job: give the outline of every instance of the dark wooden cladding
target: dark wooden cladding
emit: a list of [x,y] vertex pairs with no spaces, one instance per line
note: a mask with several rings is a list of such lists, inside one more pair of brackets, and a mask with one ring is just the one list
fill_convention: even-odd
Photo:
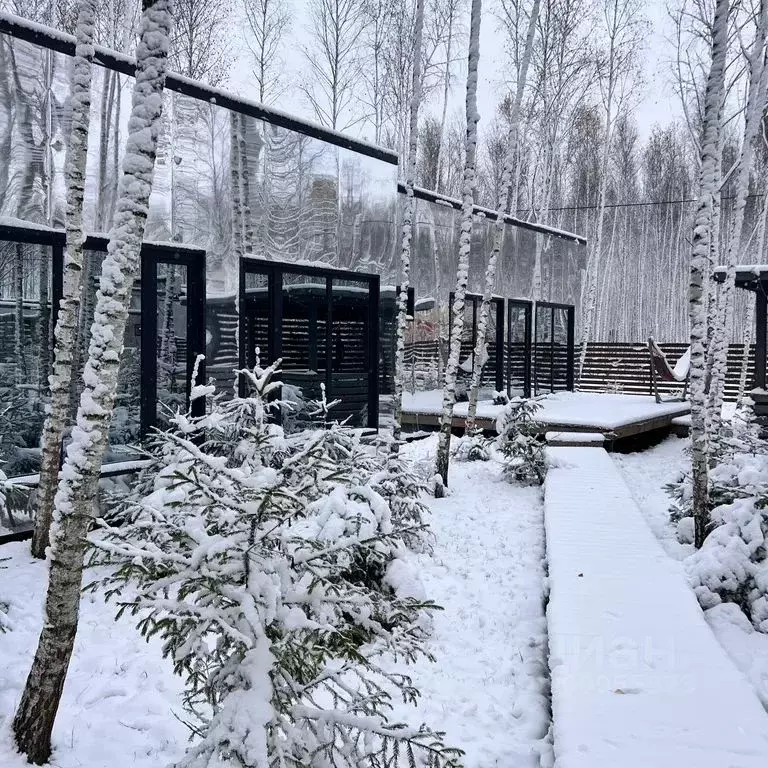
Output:
[[[607,390],[631,394],[652,394],[650,364],[647,343],[610,343],[598,342],[588,346],[584,369],[578,387],[580,391],[602,392]],[[730,344],[728,353],[725,399],[733,402],[737,398],[743,358],[744,344]],[[689,346],[683,343],[662,343],[658,344],[673,366]],[[747,378],[747,389],[751,389],[754,376],[754,360],[755,348],[753,344],[749,351]],[[658,382],[660,393],[669,395],[680,390],[683,385],[673,382]]]

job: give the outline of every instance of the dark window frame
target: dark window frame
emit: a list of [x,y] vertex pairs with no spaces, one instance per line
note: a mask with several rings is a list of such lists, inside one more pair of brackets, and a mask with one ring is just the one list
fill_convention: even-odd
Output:
[[[240,258],[238,302],[238,350],[239,368],[247,368],[246,340],[247,336],[245,305],[246,301],[246,274],[261,274],[267,276],[269,314],[268,325],[268,356],[270,361],[276,360],[282,356],[282,278],[284,274],[297,274],[324,279],[327,311],[325,354],[325,382],[328,399],[333,399],[332,374],[332,360],[333,346],[331,342],[333,283],[334,279],[368,283],[368,337],[365,350],[368,370],[368,398],[367,411],[369,428],[378,428],[379,410],[379,316],[380,275],[344,270],[331,267],[306,266],[299,263],[280,262],[245,256]],[[239,383],[240,396],[245,395],[245,383],[241,377]]]
[[[566,391],[574,391],[574,345],[575,323],[575,305],[544,301],[537,301],[534,306],[534,349],[538,345],[539,331],[539,308],[549,309],[550,338],[548,343],[550,348],[549,357],[550,392],[554,392],[554,319],[556,310],[564,310],[566,314]],[[535,373],[535,380],[538,390],[538,369]]]
[[[492,296],[491,303],[495,305],[496,321],[495,343],[496,347],[496,363],[494,373],[494,382],[496,391],[501,392],[505,389],[504,381],[506,368],[504,343],[505,333],[505,312],[504,307],[506,298],[498,296]],[[472,302],[472,350],[471,355],[472,363],[474,367],[474,352],[477,340],[478,311],[483,300],[483,294],[465,292],[465,313],[467,303]],[[453,325],[453,309],[455,292],[451,291],[449,295],[449,307],[448,348],[450,349]]]
[[[522,308],[524,312],[524,360],[523,383],[523,398],[531,398],[532,346],[533,302],[529,300],[517,299],[507,299],[506,318],[507,316],[506,335],[507,344],[511,344],[512,330],[512,313],[514,308]],[[506,368],[505,372],[507,385],[507,395],[511,398],[511,354],[506,355]]]

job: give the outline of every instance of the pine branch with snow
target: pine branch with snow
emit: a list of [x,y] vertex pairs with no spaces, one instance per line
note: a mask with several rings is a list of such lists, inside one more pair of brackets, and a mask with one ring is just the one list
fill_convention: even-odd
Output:
[[250,396],[227,400],[215,397],[206,416],[176,415],[173,429],[156,436],[150,451],[154,460],[121,503],[122,527],[105,527],[93,535],[93,562],[110,567],[102,585],[121,613],[135,614],[142,635],[162,637],[164,650],[186,682],[186,706],[199,721],[200,739],[177,764],[185,768],[294,766],[427,765],[449,768],[459,765],[460,752],[444,746],[440,732],[388,720],[393,694],[413,703],[419,695],[408,676],[391,672],[386,661],[428,656],[429,613],[438,607],[424,597],[410,561],[412,545],[424,536],[419,487],[386,467],[352,430],[338,424],[290,438],[268,418],[279,386],[273,367],[238,372],[248,380]]
[[509,479],[526,484],[542,484],[546,474],[546,463],[543,443],[539,436],[542,430],[535,417],[536,413],[541,407],[540,398],[512,398],[497,419],[498,449],[504,457],[504,473]]

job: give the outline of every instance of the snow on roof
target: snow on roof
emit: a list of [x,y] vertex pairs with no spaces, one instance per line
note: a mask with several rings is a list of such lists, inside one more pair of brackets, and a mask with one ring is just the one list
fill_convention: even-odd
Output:
[[[508,214],[503,214],[504,222],[508,224],[580,243],[586,245],[586,238],[582,235],[546,225],[530,222],[514,217]],[[461,211],[462,204],[460,200],[446,196],[425,188],[413,186],[414,197],[439,205]],[[473,212],[476,217],[484,217],[491,220],[497,220],[499,212],[483,206],[473,205]],[[405,194],[405,186],[398,183],[398,190],[399,194]]]
[[[768,264],[741,264],[735,266],[735,272],[738,280],[745,281],[751,278],[756,280],[761,279],[768,278]],[[713,272],[714,278],[720,281],[724,280],[727,273],[728,267],[723,264],[714,268]]]
[[21,228],[29,230],[51,233],[63,233],[66,231],[62,228],[56,228],[30,221],[21,219],[14,217],[0,216],[0,226]]

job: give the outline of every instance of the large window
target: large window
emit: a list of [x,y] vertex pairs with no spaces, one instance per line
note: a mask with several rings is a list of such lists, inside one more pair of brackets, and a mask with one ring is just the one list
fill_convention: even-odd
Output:
[[324,387],[327,402],[339,401],[331,410],[330,417],[357,426],[378,427],[379,313],[379,276],[254,259],[242,259],[240,273],[240,341],[239,360],[241,366],[253,367],[258,362],[264,365],[281,359],[282,421],[287,430],[293,431],[311,423]]

